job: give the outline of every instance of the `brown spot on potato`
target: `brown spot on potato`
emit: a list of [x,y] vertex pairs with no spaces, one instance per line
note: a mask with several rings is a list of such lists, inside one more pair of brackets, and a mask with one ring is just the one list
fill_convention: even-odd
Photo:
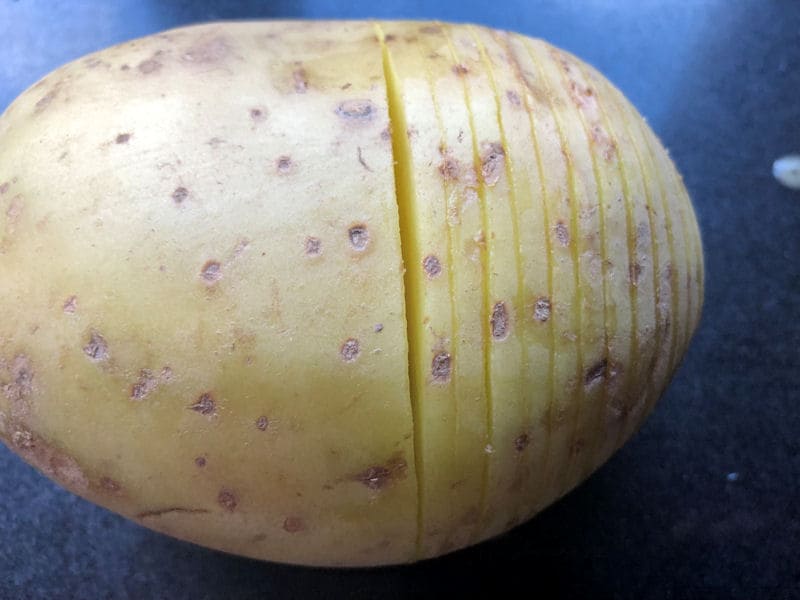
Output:
[[370,240],[370,237],[366,225],[362,224],[357,224],[349,227],[348,234],[349,240],[352,248],[358,251],[363,251],[367,246]]
[[604,358],[587,370],[584,381],[586,386],[590,386],[602,379],[606,377],[607,373],[608,361]]
[[492,336],[494,340],[503,340],[508,337],[510,329],[510,321],[507,309],[505,303],[501,301],[494,304],[490,320]]
[[199,41],[191,47],[182,55],[181,59],[185,62],[196,64],[205,64],[218,62],[225,58],[229,53],[230,49],[225,38],[219,36],[208,40]]
[[534,318],[540,322],[546,322],[550,318],[551,312],[551,302],[549,298],[543,296],[536,299],[534,306]]
[[239,501],[235,493],[229,489],[224,488],[218,493],[217,500],[218,504],[227,511],[232,512],[237,508]]
[[286,532],[291,533],[295,533],[303,531],[306,529],[305,523],[303,519],[299,517],[294,516],[290,516],[285,519],[283,524],[283,528]]
[[374,331],[375,333],[379,333],[383,331],[384,327],[384,325],[380,323],[379,323],[374,326]]
[[633,286],[637,286],[641,275],[643,271],[643,268],[640,263],[636,262],[629,265],[629,280]]
[[505,152],[501,143],[485,143],[481,157],[481,173],[484,183],[489,186],[495,185],[498,181],[504,169],[505,161]]
[[116,144],[126,144],[128,143],[130,139],[132,134],[128,133],[121,133],[116,136],[115,141]]
[[528,433],[523,433],[515,438],[514,443],[514,447],[517,452],[523,452],[530,443],[530,439]]
[[195,464],[198,468],[202,468],[206,466],[207,462],[207,458],[203,456],[199,456],[194,459]]
[[319,256],[322,252],[322,244],[320,238],[310,236],[305,239],[305,254],[308,256]]
[[422,33],[433,35],[438,34],[442,32],[441,26],[431,25],[425,25],[418,30]]
[[120,70],[124,71],[128,71],[130,68],[131,67],[127,64],[123,64],[120,66]]
[[183,203],[189,195],[189,191],[184,186],[180,186],[175,189],[171,195],[172,200],[177,204]]
[[277,172],[281,175],[285,175],[290,173],[293,168],[293,162],[290,156],[286,155],[282,155],[276,159],[275,163]]
[[367,99],[354,99],[347,100],[339,104],[335,110],[336,114],[343,118],[358,121],[366,121],[371,119],[375,112],[375,107],[371,101]]
[[366,170],[370,172],[374,172],[372,170],[365,161],[363,157],[363,152],[361,146],[357,147],[357,155],[358,161],[362,167]]
[[89,481],[76,460],[35,433],[18,424],[12,424],[13,432],[11,436],[11,440],[15,450],[23,459],[47,476],[57,481],[68,488],[79,491],[85,491],[89,486]]
[[568,228],[566,224],[562,221],[558,221],[554,227],[555,236],[559,244],[565,247],[569,245],[570,240],[570,236]]
[[599,148],[601,154],[606,161],[611,161],[613,158],[617,150],[616,142],[611,138],[604,128],[599,125],[594,125],[591,130],[591,139]]
[[7,181],[0,184],[0,195],[1,195],[5,194],[8,190],[10,186],[10,182]]
[[206,416],[212,416],[216,414],[216,402],[213,396],[210,392],[205,392],[199,396],[195,403],[188,406],[188,409],[192,410]]
[[506,97],[511,104],[516,107],[520,107],[522,104],[521,98],[517,92],[513,90],[507,90]]
[[144,399],[149,394],[156,389],[158,385],[158,380],[149,369],[142,369],[139,374],[138,380],[131,388],[130,399],[139,401]]
[[442,267],[440,262],[437,256],[433,255],[427,255],[423,260],[423,267],[426,274],[429,279],[432,279],[440,275],[442,271]]
[[109,357],[109,352],[108,345],[104,337],[96,330],[91,330],[89,341],[83,348],[84,353],[92,362],[101,362],[106,361]]
[[213,285],[222,278],[222,273],[221,264],[215,260],[208,260],[203,266],[200,273],[201,278],[209,285]]
[[344,362],[350,363],[355,361],[360,354],[360,345],[358,340],[354,338],[348,338],[342,345],[340,349],[340,354]]
[[148,518],[159,517],[170,514],[205,514],[210,512],[210,510],[198,508],[170,507],[169,508],[159,509],[141,512],[136,515],[136,519],[144,519]]
[[445,155],[438,168],[441,175],[447,181],[455,181],[459,178],[461,169],[458,161],[450,156]]
[[407,470],[407,464],[401,454],[397,454],[388,460],[385,464],[381,465],[372,466],[357,474],[354,478],[354,480],[363,484],[371,490],[377,491],[382,490],[389,486],[397,480],[405,478]]
[[77,297],[74,295],[70,295],[64,302],[62,306],[63,312],[67,314],[74,314],[77,309]]
[[99,486],[102,491],[112,494],[116,495],[121,494],[122,490],[121,484],[115,480],[107,476],[102,476],[99,481]]
[[454,65],[452,68],[453,73],[459,76],[464,76],[468,74],[469,73],[469,69],[464,65],[459,63],[459,64]]
[[139,63],[137,69],[143,74],[147,75],[158,71],[162,68],[162,64],[158,61],[154,59],[148,59]]
[[392,42],[396,40],[397,39],[395,34],[387,34],[384,39],[385,39],[386,42]]
[[263,121],[266,117],[266,110],[260,107],[255,107],[250,109],[249,113],[251,118],[255,121]]
[[[3,394],[9,402],[12,416],[19,417],[26,417],[30,411],[28,399],[33,390],[33,382],[34,374],[27,356],[21,354],[16,356],[8,369],[10,379],[5,383],[1,387]],[[0,369],[6,365],[5,361],[0,361]]]
[[59,92],[59,87],[57,84],[54,88],[49,91],[35,103],[34,110],[34,114],[39,114],[45,110],[52,102],[57,96]]
[[269,420],[266,416],[262,415],[255,421],[256,427],[261,431],[266,431],[269,425]]
[[451,368],[451,357],[449,353],[445,352],[439,352],[433,356],[431,367],[431,373],[434,382],[441,383],[445,383],[450,380]]
[[168,382],[172,380],[173,376],[173,370],[168,366],[166,366],[162,368],[160,375],[161,379],[165,382]]
[[294,70],[292,74],[293,83],[294,89],[296,93],[305,94],[309,86],[306,71],[301,67]]

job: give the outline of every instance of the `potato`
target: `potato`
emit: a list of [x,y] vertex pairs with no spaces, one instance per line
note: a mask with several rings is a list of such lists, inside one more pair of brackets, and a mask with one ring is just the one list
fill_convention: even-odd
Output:
[[261,559],[312,565],[379,565],[431,558],[500,534],[538,512],[586,478],[638,429],[674,373],[699,321],[703,286],[702,250],[697,223],[682,180],[656,137],[622,95],[594,69],[542,41],[474,26],[411,22],[251,22],[201,25],[162,33],[99,52],[60,68],[26,91],[0,118],[0,307],[0,438],[22,458],[71,491],[154,530],[217,549]]

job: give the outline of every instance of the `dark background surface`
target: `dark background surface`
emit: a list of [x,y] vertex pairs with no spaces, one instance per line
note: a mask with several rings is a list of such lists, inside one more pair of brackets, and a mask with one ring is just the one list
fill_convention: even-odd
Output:
[[260,563],[217,553],[157,535],[63,492],[0,445],[0,598],[119,598],[404,597],[421,595],[507,596],[498,592],[510,581],[523,585],[514,597],[540,597],[615,598],[800,598],[800,193],[781,188],[770,176],[771,161],[784,153],[800,151],[800,0],[645,0],[447,1],[440,2],[285,0],[269,2],[201,2],[126,0],[119,2],[0,0],[0,111],[25,88],[60,64],[102,47],[167,28],[212,19],[287,17],[400,17],[471,21],[545,38],[594,64],[628,95],[670,149],[693,197],[704,240],[707,276],[704,318],[686,359],[656,411],[638,435],[586,483],[532,521],[501,538],[444,558],[408,567],[351,571],[317,570]]

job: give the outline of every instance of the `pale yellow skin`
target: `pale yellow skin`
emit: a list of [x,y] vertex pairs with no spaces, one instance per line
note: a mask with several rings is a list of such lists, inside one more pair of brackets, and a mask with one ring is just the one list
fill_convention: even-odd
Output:
[[62,67],[24,93],[0,118],[0,431],[0,438],[24,459],[72,491],[155,530],[218,549],[267,560],[315,565],[379,565],[431,558],[504,532],[567,492],[606,460],[640,426],[673,375],[699,321],[703,287],[702,248],[693,209],[679,175],[653,133],[619,92],[591,67],[543,42],[479,27],[415,22],[258,22],[202,25],[168,32],[112,48]]

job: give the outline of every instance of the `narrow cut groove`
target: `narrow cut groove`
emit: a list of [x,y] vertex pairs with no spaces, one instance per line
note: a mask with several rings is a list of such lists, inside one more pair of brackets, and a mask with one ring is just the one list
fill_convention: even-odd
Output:
[[[482,274],[481,278],[483,299],[481,312],[484,388],[484,392],[486,400],[487,449],[491,449],[494,444],[493,417],[493,403],[491,387],[490,348],[491,341],[490,322],[491,311],[489,289],[489,254],[485,245],[481,251],[480,255]],[[479,172],[481,162],[479,145],[476,137],[473,114],[468,86],[464,83],[462,84],[469,120],[473,150],[473,165]],[[485,183],[479,178],[478,187],[478,195],[481,206],[481,224],[484,238],[489,239]],[[486,452],[484,460],[482,490],[479,511],[482,516],[485,512],[487,491],[489,476],[490,452]],[[450,27],[442,23],[437,22],[444,32],[452,60],[456,64],[460,64],[450,33]]]
[[[545,227],[545,242],[547,258],[547,298],[553,303],[553,264],[555,259],[551,235],[549,202],[553,199],[549,198],[545,182],[545,176],[542,161],[542,154],[534,121],[534,110],[529,101],[528,94],[521,94],[521,100],[527,114],[539,181],[543,220]],[[545,410],[546,430],[547,437],[543,449],[543,460],[541,468],[541,473],[546,473],[549,466],[549,457],[553,426],[553,415],[552,415],[554,396],[555,364],[555,331],[554,318],[547,318],[547,323],[549,342],[549,361],[546,381],[548,404]],[[515,70],[515,76],[525,86],[524,78],[508,37],[505,33],[505,44],[501,43],[496,32],[491,33],[512,59],[512,65]],[[536,191],[531,189],[532,194]]]
[[[517,288],[515,301],[517,321],[521,322],[524,318],[524,301],[525,279],[522,267],[521,246],[519,228],[519,213],[517,207],[517,184],[514,174],[513,154],[510,150],[503,121],[501,105],[493,67],[484,45],[475,33],[473,26],[467,26],[471,37],[479,50],[481,61],[486,71],[494,95],[496,115],[501,136],[501,142],[506,151],[505,167],[509,185],[509,199],[512,215],[512,226]],[[525,383],[525,374],[528,364],[528,352],[526,330],[525,326],[517,326],[516,330],[521,341],[521,363],[519,369],[520,382]],[[530,406],[527,402],[523,420],[527,428],[530,421]],[[518,461],[516,471],[520,472],[520,463]]]
[[[572,244],[570,249],[574,267],[574,283],[575,287],[574,312],[576,327],[576,335],[575,344],[577,363],[575,378],[578,383],[575,389],[577,408],[575,417],[573,443],[580,420],[580,409],[585,397],[584,386],[580,384],[583,378],[584,364],[583,350],[581,345],[582,329],[582,318],[581,307],[584,301],[580,280],[580,275],[578,245],[576,240],[571,240]],[[553,102],[553,92],[528,38],[520,37],[530,57],[532,63],[536,66],[540,80],[544,82],[546,86],[547,103],[553,118],[562,150],[569,157],[569,149],[566,143],[562,123]],[[576,206],[577,200],[575,174],[571,158],[567,158],[566,165],[570,203],[570,228],[572,232],[578,232],[578,211]],[[565,490],[559,488],[558,495],[563,494]]]
[[[644,150],[653,166],[658,185],[662,215],[667,233],[669,255],[670,259],[670,290],[671,302],[670,313],[668,317],[669,331],[664,333],[670,337],[670,347],[668,355],[667,379],[668,381],[675,367],[678,341],[677,334],[677,327],[673,324],[677,316],[679,306],[677,280],[675,265],[675,241],[667,195],[667,191],[662,170],[656,158],[656,154],[652,144],[654,140],[646,129],[643,122],[640,118],[637,124],[640,130],[641,139],[646,146]],[[647,414],[654,405],[656,398],[651,398],[643,414]]]
[[419,255],[419,242],[417,238],[417,216],[414,209],[415,183],[408,163],[397,158],[410,156],[406,116],[402,102],[398,102],[399,90],[381,25],[375,22],[374,26],[382,48],[383,71],[386,89],[394,169],[395,195],[398,208],[400,241],[404,270],[403,278],[405,301],[406,330],[408,349],[407,361],[414,436],[414,460],[417,488],[417,515],[416,558],[420,559],[424,519],[423,507],[424,491],[424,464],[422,452],[423,419],[420,418],[418,404],[424,379],[417,374],[414,366],[418,356],[423,356],[422,340],[416,336],[415,324],[421,322],[420,312],[421,306],[419,295],[421,288],[420,281],[415,281],[419,276],[419,269],[410,268],[414,256]]
[[[600,266],[600,271],[602,283],[603,313],[602,340],[604,352],[603,372],[601,376],[601,390],[599,401],[603,407],[607,407],[609,400],[609,371],[612,359],[609,341],[609,330],[610,326],[609,313],[610,296],[608,276],[608,265],[609,261],[607,243],[608,239],[607,228],[607,216],[606,197],[596,151],[592,147],[592,135],[587,117],[581,108],[574,108],[582,127],[592,166],[592,172],[596,188],[596,200],[599,214]],[[562,75],[561,82],[565,89],[569,89],[570,81],[564,67],[559,67],[559,71]],[[576,434],[581,422],[584,401],[583,397],[578,407]],[[626,215],[626,237],[630,238],[630,230],[629,215]],[[630,247],[628,253],[628,262],[630,262]],[[577,443],[577,439],[573,438],[573,443]],[[575,232],[579,231],[576,225]]]
[[[630,147],[634,154],[641,175],[645,196],[650,234],[651,264],[653,287],[654,314],[656,318],[653,347],[654,357],[656,357],[662,342],[662,328],[659,324],[658,319],[659,312],[658,299],[663,290],[658,276],[660,264],[657,250],[654,220],[654,200],[650,181],[646,171],[643,159],[628,121],[628,112],[625,105],[617,103],[616,109],[620,111],[620,119],[623,125],[624,132],[630,143]],[[658,393],[654,379],[656,369],[650,368],[646,374],[646,385],[648,401]],[[626,428],[622,427],[619,431],[613,447],[616,451],[625,440]]]
[[[613,128],[607,113],[603,105],[602,94],[596,94],[595,98],[599,113],[610,138],[617,149],[617,167],[621,183],[625,208],[627,252],[627,265],[633,265],[636,261],[636,253],[634,237],[635,228],[633,224],[633,209],[629,182],[627,177],[618,133]],[[623,387],[621,391],[622,397],[627,401],[631,388],[633,376],[631,366],[632,362],[639,359],[639,348],[637,327],[639,316],[637,301],[638,290],[631,280],[628,286],[631,316],[630,345],[630,355],[631,362],[625,366],[626,370]],[[606,307],[605,314],[605,342],[610,362],[612,359],[609,345],[608,326],[608,299],[606,267],[607,258],[607,237],[605,229],[605,217],[603,196],[600,192],[600,207],[602,226],[602,245],[604,293]],[[602,401],[603,407],[607,410],[610,401],[609,390],[611,377],[607,375],[605,379],[604,391]],[[585,68],[578,66],[584,79],[590,81]],[[596,158],[593,152],[593,160],[596,165]],[[598,187],[600,190],[600,182],[598,176]],[[625,430],[621,426],[620,431]]]

